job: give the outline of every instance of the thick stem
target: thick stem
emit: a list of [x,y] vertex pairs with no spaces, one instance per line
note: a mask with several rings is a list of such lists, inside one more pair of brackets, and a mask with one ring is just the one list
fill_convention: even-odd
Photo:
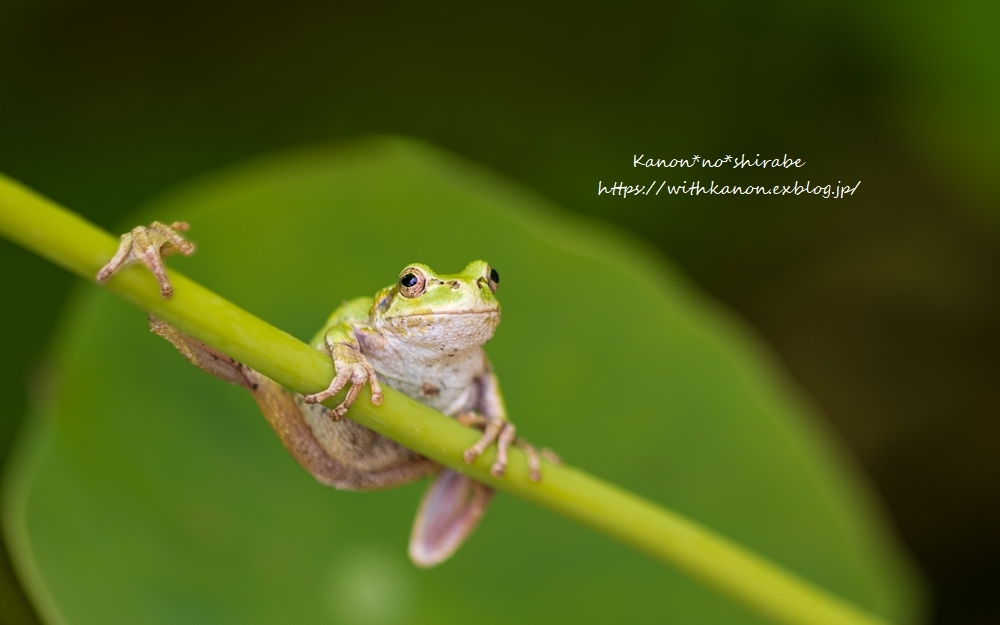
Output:
[[[542,482],[529,480],[526,458],[521,450],[513,449],[506,477],[498,481],[488,472],[495,455],[495,446],[471,465],[465,465],[461,452],[477,440],[478,433],[388,387],[382,407],[373,407],[366,392],[349,411],[350,418],[443,465],[466,474],[490,486],[538,504],[616,538],[701,580],[706,584],[778,622],[791,624],[872,625],[883,622],[694,522],[570,466],[545,463]],[[176,272],[169,273],[176,292],[170,300],[162,299],[156,282],[146,269],[133,265],[105,283],[105,288],[299,393],[313,393],[325,388],[334,373],[330,359],[297,339],[245,311]],[[0,174],[0,234],[92,283],[97,270],[116,252],[117,240],[87,221]],[[337,396],[325,403],[333,407],[341,400]]]

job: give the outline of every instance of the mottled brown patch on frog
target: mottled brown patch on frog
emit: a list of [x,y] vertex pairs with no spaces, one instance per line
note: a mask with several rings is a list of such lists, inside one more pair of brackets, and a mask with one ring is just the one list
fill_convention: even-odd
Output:
[[433,397],[438,396],[440,392],[440,388],[428,382],[424,382],[420,390],[421,394],[426,397]]
[[460,288],[461,284],[458,280],[454,280],[449,283],[451,288],[454,290]]

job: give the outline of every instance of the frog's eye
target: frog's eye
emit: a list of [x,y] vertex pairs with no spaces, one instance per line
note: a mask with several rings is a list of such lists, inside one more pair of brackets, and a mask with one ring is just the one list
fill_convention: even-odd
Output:
[[407,298],[411,298],[419,296],[424,292],[426,285],[426,278],[423,273],[418,269],[410,267],[404,270],[401,274],[399,280],[399,291],[402,296]]
[[495,293],[499,285],[500,277],[498,273],[494,268],[490,267],[489,270],[489,286],[491,291]]

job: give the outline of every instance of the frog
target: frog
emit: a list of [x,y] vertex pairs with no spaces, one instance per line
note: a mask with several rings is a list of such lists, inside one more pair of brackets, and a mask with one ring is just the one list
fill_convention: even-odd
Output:
[[[433,476],[418,508],[407,553],[418,567],[432,567],[448,559],[476,528],[494,494],[493,489],[459,472],[444,467],[350,419],[348,410],[368,385],[374,406],[383,404],[383,384],[482,432],[478,440],[462,454],[465,462],[471,464],[495,442],[498,451],[489,471],[497,480],[504,477],[511,445],[524,450],[532,482],[541,480],[541,457],[557,463],[560,459],[548,449],[540,451],[517,435],[516,427],[510,422],[497,377],[482,346],[492,338],[502,316],[497,295],[500,273],[485,261],[475,260],[457,274],[440,274],[421,262],[405,265],[394,283],[378,291],[374,296],[350,299],[334,310],[309,344],[331,358],[335,373],[326,390],[304,395],[289,390],[269,378],[151,315],[150,330],[169,341],[192,365],[248,391],[289,453],[320,482],[342,490],[369,491],[391,488]],[[96,280],[103,283],[128,264],[141,262],[155,275],[163,298],[172,297],[173,289],[162,260],[173,253],[193,254],[196,246],[181,234],[191,228],[187,222],[153,223],[123,234],[116,255],[97,273]],[[331,410],[321,403],[347,388],[346,397]]]

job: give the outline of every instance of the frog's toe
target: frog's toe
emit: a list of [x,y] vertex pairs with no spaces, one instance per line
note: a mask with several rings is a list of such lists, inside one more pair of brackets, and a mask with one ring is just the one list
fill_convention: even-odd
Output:
[[107,264],[100,269],[96,275],[97,282],[103,283],[128,262],[132,250],[133,240],[133,234],[131,232],[121,235],[119,249],[113,258],[109,260]]
[[523,450],[527,459],[529,470],[529,478],[534,482],[539,482],[541,479],[541,460],[539,451],[532,445],[523,439],[519,438],[514,441],[515,445]]
[[138,258],[150,271],[156,279],[160,289],[162,298],[170,298],[173,293],[173,288],[167,276],[165,268],[159,251],[155,248],[145,246],[140,249],[136,249],[136,244],[141,240],[137,236],[136,243],[133,243],[133,252]]
[[344,403],[342,403],[335,408],[327,410],[327,414],[332,421],[338,422],[343,420],[349,407],[344,405]]
[[508,461],[508,451],[511,444],[516,439],[516,428],[509,422],[503,424],[497,439],[498,447],[497,457],[491,468],[491,474],[498,479],[502,478],[505,474]]
[[485,428],[488,421],[486,418],[474,411],[469,411],[458,414],[454,418],[461,424],[468,427],[475,427],[481,429]]
[[161,245],[165,246],[162,251],[164,256],[175,251],[187,256],[189,256],[195,252],[196,248],[195,244],[184,237],[179,233],[190,229],[190,225],[186,222],[175,222],[169,225],[163,224],[159,222],[152,222],[149,230],[156,232],[165,242]]
[[[327,389],[314,394],[304,396],[303,399],[306,403],[311,404],[320,403],[332,397],[342,390],[351,380],[351,375],[346,366],[335,366],[336,372]],[[345,401],[348,405],[349,408],[349,403]],[[341,406],[345,405],[342,402]],[[338,405],[337,409],[341,408]],[[346,412],[346,407],[343,411]]]
[[371,391],[371,402],[376,406],[382,405],[384,398],[377,376],[373,368],[369,365],[367,366],[368,380]]
[[359,396],[365,382],[353,382],[345,398],[333,411],[334,420],[341,420],[349,409],[355,402]]
[[502,422],[494,421],[489,421],[486,426],[484,433],[477,442],[463,453],[463,459],[468,464],[473,463],[498,437],[503,426]]
[[328,397],[325,390],[321,392],[317,393],[303,396],[303,401],[308,404],[316,404],[321,402]]
[[563,459],[555,452],[549,448],[542,448],[540,452],[541,455],[544,459],[553,464],[559,465],[563,464]]

